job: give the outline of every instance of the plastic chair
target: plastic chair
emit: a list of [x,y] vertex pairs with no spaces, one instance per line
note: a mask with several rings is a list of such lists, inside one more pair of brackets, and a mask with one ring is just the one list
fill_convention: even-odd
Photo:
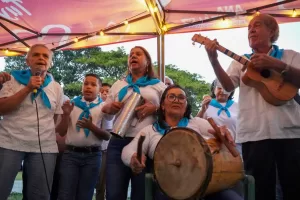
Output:
[[[245,175],[245,177],[243,181],[244,183],[244,199],[247,200],[255,200],[255,181],[253,176],[249,175]],[[153,174],[149,173],[147,173],[145,179],[145,200],[153,200],[153,189],[154,185],[153,180]]]

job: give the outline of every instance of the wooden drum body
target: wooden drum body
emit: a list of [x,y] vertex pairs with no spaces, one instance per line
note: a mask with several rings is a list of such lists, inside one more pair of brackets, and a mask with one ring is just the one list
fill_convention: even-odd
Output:
[[187,128],[173,128],[161,138],[155,150],[154,157],[154,176],[161,190],[172,199],[181,200],[198,198],[208,194],[232,187],[240,180],[244,177],[243,164],[240,156],[236,157],[233,157],[228,150],[223,148],[220,152],[214,153],[212,154],[208,143],[194,130]]

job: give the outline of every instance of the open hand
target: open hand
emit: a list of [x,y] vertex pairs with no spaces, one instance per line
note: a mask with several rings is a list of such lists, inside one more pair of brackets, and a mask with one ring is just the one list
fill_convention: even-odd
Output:
[[137,107],[135,110],[137,112],[137,116],[140,121],[141,121],[146,118],[146,117],[154,114],[156,110],[157,107],[151,102],[147,100],[144,101],[146,102],[142,105]]
[[9,73],[5,72],[1,72],[0,75],[0,84],[3,84],[11,79],[11,77]]
[[65,102],[64,103],[62,107],[63,113],[65,115],[70,115],[70,114],[72,111],[74,107],[74,102],[71,102],[70,104],[70,100],[68,100]]
[[207,110],[208,106],[212,99],[211,96],[206,95],[203,99],[201,109],[205,112]]
[[92,123],[92,118],[90,115],[88,119],[84,117],[83,116],[82,120],[78,120],[76,124],[76,126],[78,126],[80,128],[86,128],[90,130],[93,124]]

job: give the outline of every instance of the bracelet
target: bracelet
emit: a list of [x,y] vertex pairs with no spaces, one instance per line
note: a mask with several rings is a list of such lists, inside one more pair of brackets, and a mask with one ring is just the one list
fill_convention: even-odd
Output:
[[282,77],[286,77],[287,73],[290,71],[290,67],[287,63],[285,66],[285,68],[286,69],[282,70],[281,75]]

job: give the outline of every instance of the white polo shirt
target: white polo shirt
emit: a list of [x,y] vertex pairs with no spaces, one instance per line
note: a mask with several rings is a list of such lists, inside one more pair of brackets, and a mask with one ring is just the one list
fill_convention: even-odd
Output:
[[[76,128],[76,124],[80,115],[83,111],[82,109],[76,106],[75,105],[70,115],[70,120],[66,137],[66,145],[79,146],[77,147],[94,146],[101,146],[102,142],[101,138],[100,140],[91,130],[87,138],[84,132],[84,129],[80,128],[79,133]],[[91,117],[92,115],[92,123],[98,127],[101,127],[101,124],[104,113],[101,111],[104,104],[104,102],[103,102],[98,105],[90,109]],[[94,103],[98,103],[98,98],[97,98],[92,102]],[[84,97],[82,97],[82,101],[87,103],[91,103],[84,100]]]
[[[141,96],[145,99],[151,102],[156,106],[158,107],[160,102],[160,99],[166,87],[164,83],[160,82],[154,85],[150,85],[143,87],[139,87]],[[137,118],[133,119],[138,123],[134,124],[134,123],[129,127],[125,136],[128,137],[135,137],[140,130],[146,126],[151,124],[155,121],[155,117],[154,115],[146,117],[143,121],[138,122]],[[128,83],[124,80],[117,80],[112,86],[109,93],[108,97],[105,102],[108,103],[112,102],[119,101],[118,96],[119,93],[122,88],[128,85]],[[129,88],[127,93],[123,100],[123,102],[132,94],[133,90],[132,88]],[[118,113],[115,118],[115,121],[118,117]]]
[[[159,141],[162,137],[163,135],[156,131],[152,124],[151,124],[142,129],[137,135],[128,145],[123,148],[122,155],[122,159],[125,165],[130,166],[130,162],[133,154],[137,152],[138,141],[141,134],[141,133],[145,133],[145,139],[143,143],[143,147],[142,150],[144,155],[148,155],[152,160],[154,155],[155,149]],[[211,125],[209,124],[207,120],[197,117],[194,118],[189,120],[187,127],[192,129],[201,135],[205,140],[209,139],[214,137],[209,133],[208,134],[208,129],[212,129]]]
[[[242,67],[240,63],[233,61],[227,71],[235,87],[240,87],[239,96],[239,112],[237,122],[237,137],[236,142],[241,143],[251,141],[257,141],[267,139],[277,139],[300,138],[300,105],[297,104],[294,99],[281,106],[273,106],[265,101],[256,89],[245,85],[242,81],[242,76],[246,73],[241,71]],[[285,63],[296,68],[300,68],[300,54],[292,50],[285,50],[281,60]]]
[[[38,127],[35,103],[31,101],[31,95],[30,93],[17,108],[17,109],[6,115],[4,117],[0,122],[0,147],[12,150],[27,152],[33,152],[37,153],[40,152],[38,140]],[[63,92],[61,86],[53,80],[44,88],[44,91],[48,97],[51,105],[51,109],[47,108],[43,103],[40,94],[36,99],[38,107],[39,123],[39,132],[41,143],[42,153],[57,153],[58,151],[56,140],[54,118],[54,114],[64,114],[61,108],[63,100]],[[11,80],[5,83],[0,93],[0,98],[9,97],[15,94],[26,86],[19,83],[11,76]]]

